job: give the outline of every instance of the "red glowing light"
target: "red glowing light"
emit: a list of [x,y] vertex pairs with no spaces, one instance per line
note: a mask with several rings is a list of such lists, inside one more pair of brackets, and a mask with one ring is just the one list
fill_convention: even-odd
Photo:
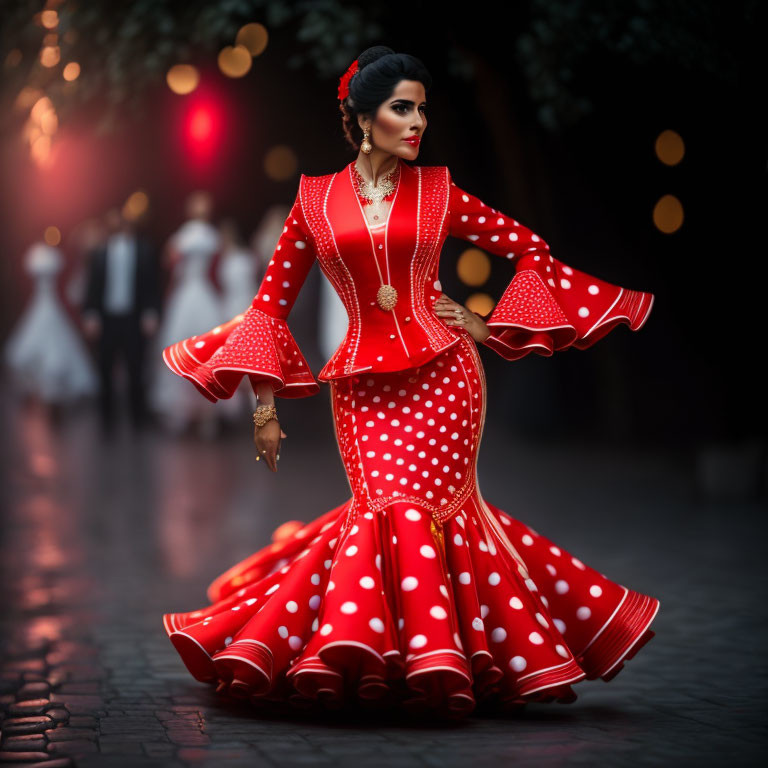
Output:
[[190,115],[189,120],[189,133],[190,137],[194,142],[207,143],[212,139],[214,131],[214,123],[213,116],[208,108],[203,106],[199,106],[194,109]]

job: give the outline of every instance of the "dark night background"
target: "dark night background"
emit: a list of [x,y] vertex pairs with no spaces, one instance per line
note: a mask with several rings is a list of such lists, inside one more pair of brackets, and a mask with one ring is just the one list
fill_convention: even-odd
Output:
[[[383,8],[357,9],[375,20],[382,33],[335,53],[343,71],[362,48],[381,41],[421,57],[433,73],[428,129],[417,164],[448,164],[456,180],[491,205],[518,218],[547,240],[559,259],[624,287],[654,292],[656,304],[641,334],[621,328],[587,354],[574,350],[546,359],[533,355],[512,365],[483,349],[489,377],[505,396],[493,415],[521,434],[672,442],[691,447],[711,441],[743,441],[765,436],[766,421],[759,370],[763,251],[757,223],[764,208],[764,124],[759,118],[758,28],[748,20],[754,4],[565,3],[545,7],[533,2],[482,6],[483,12],[459,14],[460,22],[428,3],[409,4],[407,13],[394,20]],[[183,196],[198,184],[214,191],[220,212],[232,213],[247,231],[267,204],[292,200],[297,181],[271,182],[259,165],[265,149],[278,142],[295,148],[301,173],[322,175],[344,166],[354,156],[343,141],[335,93],[338,75],[323,75],[311,56],[294,69],[285,63],[304,47],[296,39],[301,15],[271,33],[269,45],[247,77],[232,81],[217,72],[213,55],[191,51],[203,74],[200,91],[208,91],[220,110],[222,131],[215,161],[204,170],[191,168],[179,138],[183,98],[171,94],[161,77],[134,95],[137,106],[118,104],[115,133],[101,137],[94,128],[109,102],[109,87],[70,112],[62,129],[76,148],[76,158],[62,164],[62,172],[37,178],[26,154],[14,143],[13,120],[6,120],[3,145],[3,288],[2,328],[7,329],[24,304],[26,286],[18,264],[24,249],[51,222],[65,235],[79,220],[120,202],[136,187],[147,190],[151,203],[148,228],[162,242],[181,218]],[[666,192],[676,195],[684,206],[684,225],[672,235],[657,231],[650,216],[655,201]],[[466,243],[448,239],[441,263],[441,278],[448,294],[461,301],[471,292],[455,278],[455,260]],[[666,167],[654,154],[654,139],[667,127],[680,133],[687,149],[681,164]],[[527,55],[514,46],[548,15],[556,38]],[[513,268],[492,255],[493,273],[484,289],[498,299]],[[536,100],[538,82],[525,68],[546,68],[553,95]],[[122,3],[103,6],[103,24],[120,26]],[[448,71],[457,55],[475,69],[465,77]],[[573,8],[573,20],[557,28],[557,9]],[[130,90],[135,63],[128,59],[123,87]],[[315,289],[317,278],[297,301],[296,315]],[[587,100],[591,110],[583,114],[571,102]],[[628,37],[626,52],[615,50],[621,34]],[[329,68],[330,51],[315,51]],[[488,20],[506,10],[503,24]],[[253,8],[280,4],[240,3]],[[555,126],[540,117],[555,114]]]

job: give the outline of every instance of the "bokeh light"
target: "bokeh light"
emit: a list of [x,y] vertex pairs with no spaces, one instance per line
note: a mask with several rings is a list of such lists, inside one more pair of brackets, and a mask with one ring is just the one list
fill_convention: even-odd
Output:
[[200,76],[197,68],[192,65],[186,64],[177,64],[170,68],[166,75],[166,81],[170,89],[176,94],[183,95],[190,93],[196,89],[200,80]]
[[653,220],[656,227],[661,231],[665,233],[671,233],[677,231],[682,225],[684,216],[682,203],[676,196],[669,194],[663,196],[659,199],[654,207],[653,214]]
[[190,116],[189,123],[189,131],[190,137],[196,142],[201,143],[205,143],[212,139],[214,122],[212,114],[208,108],[202,106],[194,109]]
[[277,181],[284,181],[293,178],[297,172],[298,168],[298,159],[295,151],[290,147],[286,145],[275,145],[266,152],[264,159],[264,170],[268,178]]
[[666,165],[673,166],[681,162],[685,153],[685,146],[682,138],[675,130],[664,130],[658,136],[655,143],[655,152],[658,159]]
[[128,197],[123,207],[123,215],[126,220],[135,222],[145,215],[149,207],[149,199],[147,194],[142,190],[137,190]]
[[43,133],[52,136],[58,128],[58,117],[55,111],[52,109],[45,112],[40,119],[40,128]]
[[213,93],[205,94],[198,90],[184,106],[182,118],[182,144],[187,161],[191,163],[190,167],[202,168],[201,163],[208,168],[215,157],[221,158],[221,153],[226,147],[224,136],[227,129],[228,117],[224,107]]
[[48,245],[53,246],[58,246],[61,242],[62,237],[59,228],[52,225],[47,227],[44,232],[44,240]]
[[470,295],[465,302],[465,306],[471,311],[479,314],[485,316],[491,312],[495,306],[495,302],[491,296],[483,292],[477,292]]
[[36,164],[41,167],[47,167],[51,161],[51,138],[47,135],[40,135],[32,142],[30,149],[31,157]]
[[251,69],[252,63],[252,59],[249,51],[244,45],[236,45],[234,46],[226,46],[219,52],[218,59],[218,65],[221,72],[225,75],[232,78],[236,78],[244,76]]
[[43,96],[37,100],[32,107],[30,113],[30,118],[35,122],[39,124],[42,120],[44,115],[48,112],[54,109],[52,102],[47,96]]
[[49,68],[55,67],[60,62],[60,48],[57,46],[46,46],[41,49],[40,56],[40,62],[44,67]]
[[59,22],[57,10],[43,10],[40,15],[40,21],[43,26],[48,29],[52,29],[56,28]]
[[475,248],[468,248],[460,256],[457,265],[457,272],[460,279],[464,284],[472,286],[479,286],[485,283],[489,279],[491,268],[490,260],[485,252]]
[[251,56],[258,56],[266,49],[268,42],[268,32],[265,26],[259,23],[249,23],[240,28],[235,41],[237,45],[245,47],[249,52]]
[[75,62],[70,62],[65,65],[62,72],[62,75],[65,80],[69,82],[76,80],[80,74],[80,67],[79,63]]

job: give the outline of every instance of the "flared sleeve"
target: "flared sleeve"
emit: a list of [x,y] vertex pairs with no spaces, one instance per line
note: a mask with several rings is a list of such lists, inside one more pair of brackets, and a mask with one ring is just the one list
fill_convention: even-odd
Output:
[[539,236],[516,220],[489,206],[454,183],[449,172],[449,234],[474,243],[480,248],[514,261],[516,273],[491,313],[484,319],[492,334],[483,342],[508,360],[516,360],[531,352],[546,356],[571,347],[585,350],[621,323],[633,330],[639,330],[648,318],[654,301],[653,293],[623,288],[587,274],[554,258],[547,243]]
[[228,321],[204,333],[193,336],[163,349],[163,360],[173,372],[191,381],[206,398],[214,402],[231,397],[246,374],[255,392],[260,381],[270,381],[276,396],[288,398],[306,397],[318,393],[320,388],[288,327],[286,319],[316,257],[316,251],[307,230],[301,207],[301,181],[299,189],[257,293],[249,307]]

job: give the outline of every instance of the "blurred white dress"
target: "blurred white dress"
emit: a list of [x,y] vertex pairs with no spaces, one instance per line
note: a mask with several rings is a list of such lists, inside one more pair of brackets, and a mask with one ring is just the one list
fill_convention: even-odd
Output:
[[172,286],[155,340],[156,350],[152,356],[153,364],[148,400],[151,408],[170,426],[182,430],[194,417],[207,413],[210,418],[215,413],[214,404],[201,399],[185,381],[172,373],[162,361],[162,349],[178,341],[206,331],[228,319],[216,290],[209,277],[212,261],[220,246],[218,230],[208,222],[200,219],[191,219],[183,224],[172,237],[172,246],[181,254],[172,276]]
[[[222,305],[226,320],[246,311],[250,306],[258,290],[256,256],[248,249],[241,246],[231,248],[222,253],[217,275],[223,291]],[[249,412],[255,404],[255,396],[251,397],[252,389],[247,378],[244,378],[232,398],[223,400],[217,404],[219,412],[226,418],[234,420]]]
[[91,396],[97,394],[99,384],[96,369],[83,339],[64,307],[57,291],[57,278],[63,267],[63,258],[60,250],[44,243],[36,243],[30,247],[24,259],[25,268],[34,280],[33,292],[29,303],[22,313],[6,342],[4,353],[5,361],[17,389],[26,394],[34,394],[46,403],[63,403],[84,396]]

